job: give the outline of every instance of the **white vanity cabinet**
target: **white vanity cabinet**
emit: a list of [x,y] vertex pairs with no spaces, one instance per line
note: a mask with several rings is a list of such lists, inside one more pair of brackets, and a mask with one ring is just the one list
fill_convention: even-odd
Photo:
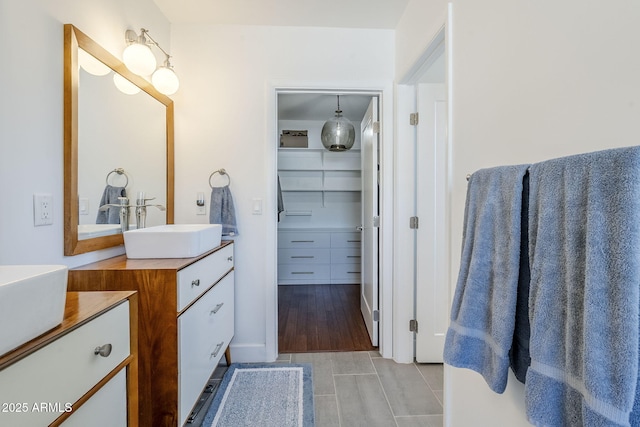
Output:
[[[61,325],[0,358],[0,426],[39,426],[50,425],[79,426],[83,425],[121,427],[138,425],[137,410],[137,365],[135,337],[137,301],[135,292],[109,292],[105,293],[69,292],[67,296],[65,316]],[[98,413],[107,414],[107,418],[95,418]]]
[[361,233],[352,229],[280,229],[278,233],[278,285],[307,284],[360,284],[360,247]]
[[197,257],[176,259],[127,259],[124,255],[70,270],[68,288],[72,290],[136,290],[139,295],[139,331],[138,338],[139,360],[139,400],[140,426],[173,427],[184,425],[213,371],[223,355],[231,362],[229,344],[234,334],[234,277],[233,242],[223,242],[221,246]]

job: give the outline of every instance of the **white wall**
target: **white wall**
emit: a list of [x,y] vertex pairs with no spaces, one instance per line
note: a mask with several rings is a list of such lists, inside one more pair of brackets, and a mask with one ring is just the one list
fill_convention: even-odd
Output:
[[409,0],[404,12],[400,20],[396,29],[396,55],[395,59],[396,67],[396,81],[402,80],[421,54],[425,51],[431,41],[445,21],[447,0]]
[[[640,29],[637,25],[640,14],[640,4],[632,1],[616,2],[551,1],[491,0],[479,3],[473,0],[453,0],[453,37],[447,42],[452,43],[453,136],[452,239],[452,283],[457,279],[467,174],[483,167],[536,161],[586,151],[637,144],[640,139],[640,121],[637,114],[640,97]],[[445,368],[445,419],[448,426],[528,426],[524,412],[523,387],[511,375],[506,392],[502,396],[491,392],[479,375],[467,370]],[[424,1],[411,1],[397,33],[397,41],[417,37],[415,46],[428,42],[439,23],[421,26],[412,11],[427,6]],[[398,47],[396,61],[399,78],[403,70],[410,68],[417,55]]]
[[[466,186],[465,175],[480,168],[503,164],[527,163],[587,151],[638,144],[640,140],[640,28],[637,24],[640,18],[640,3],[633,1],[616,2],[569,0],[564,1],[488,0],[481,4],[473,0],[455,0],[453,6],[453,126],[452,262],[457,272]],[[446,368],[445,373],[448,426],[527,425],[523,407],[523,387],[511,376],[505,394],[498,395],[491,392],[477,374],[460,369]]]
[[[119,58],[124,47],[124,31],[128,28],[139,30],[142,26],[149,29],[163,46],[169,46],[170,25],[151,0],[85,0],[80,2],[72,0],[60,0],[53,2],[45,0],[0,0],[0,51],[3,55],[0,70],[0,183],[0,264],[42,264],[57,263],[75,266],[123,253],[122,247],[73,257],[63,257],[63,23],[73,24]],[[52,193],[55,223],[51,226],[33,227],[33,194],[37,192]]]
[[[195,216],[195,196],[198,191],[205,191],[208,202],[210,191],[207,180],[212,171],[225,167],[231,178],[231,188],[236,206],[239,232],[235,245],[237,315],[236,336],[232,344],[233,359],[248,360],[262,360],[274,357],[264,351],[273,337],[269,331],[273,306],[267,307],[275,296],[275,231],[276,217],[275,180],[275,153],[278,141],[275,111],[275,86],[316,88],[324,82],[329,87],[370,88],[381,82],[390,87],[393,80],[393,30],[358,30],[319,28],[200,25],[173,25],[172,34],[176,71],[181,76],[181,87],[176,97],[176,222],[208,222],[208,216]],[[263,200],[264,215],[251,215],[251,202],[255,197]]]

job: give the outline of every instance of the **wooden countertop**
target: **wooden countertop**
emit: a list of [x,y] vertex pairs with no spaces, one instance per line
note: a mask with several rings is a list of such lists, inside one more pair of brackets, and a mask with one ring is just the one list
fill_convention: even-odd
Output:
[[1,370],[29,355],[53,341],[81,326],[99,315],[123,302],[137,292],[134,291],[107,291],[103,292],[67,292],[66,302],[64,316],[61,324],[40,336],[28,342],[6,354],[0,357],[0,370]]

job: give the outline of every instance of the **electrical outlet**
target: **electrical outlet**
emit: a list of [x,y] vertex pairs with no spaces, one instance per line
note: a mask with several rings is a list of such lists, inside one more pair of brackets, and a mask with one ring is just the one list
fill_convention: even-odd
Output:
[[42,193],[35,193],[34,196],[34,226],[38,226],[49,225],[53,224],[53,199],[52,194]]

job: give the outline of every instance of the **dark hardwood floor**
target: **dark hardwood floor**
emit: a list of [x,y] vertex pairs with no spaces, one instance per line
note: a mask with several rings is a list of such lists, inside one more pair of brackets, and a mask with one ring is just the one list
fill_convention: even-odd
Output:
[[280,353],[320,352],[327,351],[361,351],[376,350],[371,344],[360,310],[360,285],[288,285],[278,287],[278,315],[279,331],[278,344]]

